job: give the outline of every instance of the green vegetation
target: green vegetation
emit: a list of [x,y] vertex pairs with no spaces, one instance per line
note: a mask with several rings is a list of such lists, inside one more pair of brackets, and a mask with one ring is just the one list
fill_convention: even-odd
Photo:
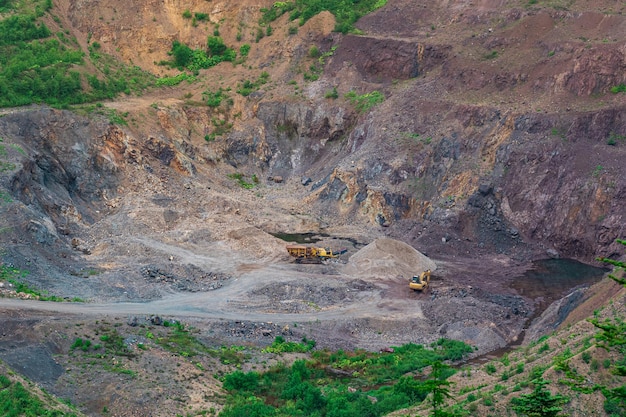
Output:
[[[450,383],[446,380],[454,371],[438,361],[460,358],[472,351],[471,347],[461,342],[442,339],[427,348],[421,345],[410,344],[394,348],[393,352],[376,353],[359,350],[352,352],[313,351],[311,360],[297,359],[290,367],[280,363],[264,373],[234,371],[223,378],[224,387],[229,393],[225,407],[220,416],[239,416],[243,415],[264,416],[288,415],[293,416],[341,416],[345,417],[380,416],[396,410],[420,403],[430,394],[435,404],[439,416],[444,416],[440,409],[447,397]],[[289,346],[297,351],[313,344],[305,340],[301,343],[286,342],[281,338],[276,338],[272,346]],[[414,378],[410,373],[418,371],[433,364],[433,370],[425,381]]]
[[[16,293],[28,294],[41,301],[46,301],[61,302],[66,301],[64,298],[48,294],[47,291],[42,291],[31,287],[21,280],[28,274],[27,271],[23,271],[16,268],[9,267],[5,265],[0,265],[0,281],[6,281],[12,284]],[[75,298],[71,301],[84,301],[78,298]]]
[[164,322],[165,325],[174,329],[166,336],[155,339],[158,345],[171,352],[184,357],[191,357],[207,351],[206,347],[193,336],[190,329],[184,324],[175,320],[174,322]]
[[622,83],[618,85],[611,88],[610,91],[615,94],[621,93],[622,92],[626,92],[626,84]]
[[[626,377],[626,323],[623,318],[619,317],[601,319],[597,316],[589,320],[599,331],[596,335],[597,346],[605,350],[616,354],[617,358],[614,362],[607,358],[603,359],[603,364],[604,368],[609,370],[616,378],[621,377]],[[602,386],[598,387],[605,396],[604,410],[612,417],[622,416],[626,414],[626,383],[612,389]],[[615,270],[608,276],[618,283],[626,287],[626,279],[623,278],[623,274],[626,269],[626,262],[608,258],[597,258],[597,260],[613,266]],[[595,371],[599,369],[599,362],[594,358],[591,362],[591,369]],[[620,239],[616,239],[619,244],[626,246],[626,240]]]
[[553,395],[545,387],[549,382],[541,378],[532,380],[534,388],[531,393],[522,395],[512,400],[513,409],[518,413],[524,416],[533,417],[557,417],[561,415],[562,408],[561,406],[569,401],[568,397],[559,394]]
[[490,375],[494,374],[497,370],[494,364],[490,363],[485,366],[485,372]]
[[492,50],[492,51],[488,53],[483,55],[483,59],[486,60],[490,60],[495,59],[498,57],[498,53],[496,50]]
[[350,0],[297,0],[293,1],[279,1],[274,3],[272,7],[260,9],[263,14],[260,22],[261,26],[267,24],[275,20],[287,12],[291,21],[298,20],[300,25],[302,25],[311,18],[323,11],[329,11],[335,16],[336,20],[335,31],[345,33],[354,31],[354,25],[358,19],[385,5],[388,0],[362,0],[358,1]]
[[240,46],[240,48],[239,52],[241,57],[244,58],[248,56],[251,48],[252,47],[248,44],[244,44]]
[[179,84],[183,81],[188,81],[190,84],[196,80],[196,77],[185,73],[181,73],[177,75],[170,77],[166,77],[160,78],[156,80],[156,86],[174,86]]
[[229,174],[228,177],[232,179],[235,179],[239,185],[241,187],[245,189],[250,189],[254,188],[255,185],[259,183],[258,178],[255,174],[252,175],[251,182],[246,181],[243,174],[241,173],[232,173],[234,174]]
[[263,71],[257,80],[253,82],[248,80],[244,80],[241,84],[238,84],[237,93],[245,97],[249,96],[253,92],[258,90],[262,85],[266,84],[269,80],[269,73]]
[[613,146],[617,146],[618,142],[625,142],[626,140],[626,135],[622,135],[611,132],[608,139],[607,140],[607,145]]
[[358,95],[353,91],[348,92],[345,96],[355,107],[357,111],[362,113],[367,111],[376,105],[383,102],[385,98],[383,94],[376,90],[369,93],[366,93],[362,95]]
[[59,417],[76,417],[75,413],[56,410],[46,403],[38,396],[30,392],[19,382],[14,382],[4,374],[0,374],[0,415],[9,417],[16,416]]
[[263,348],[263,352],[272,353],[298,352],[301,353],[310,351],[314,348],[316,344],[314,340],[308,340],[305,338],[303,338],[302,343],[294,342],[288,342],[281,336],[277,336],[271,346],[264,349]]
[[232,102],[227,93],[230,90],[225,90],[220,88],[215,92],[210,90],[206,90],[202,95],[203,98],[206,102],[207,106],[215,108],[220,106],[221,102],[225,100],[229,101],[230,105]]
[[595,178],[600,176],[604,170],[604,167],[601,165],[597,165],[594,169],[592,173],[592,176]]
[[[211,120],[213,127],[213,131],[209,134],[205,135],[205,140],[208,142],[214,141],[217,137],[221,137],[230,131],[232,127],[232,123],[229,123],[227,120],[215,118],[212,118]],[[226,99],[230,101],[232,99]]]
[[178,68],[181,71],[185,69],[195,72],[201,69],[207,69],[225,61],[232,62],[236,60],[236,52],[232,49],[227,47],[219,36],[209,36],[207,40],[207,51],[200,49],[192,49],[188,46],[178,41],[174,41],[171,49],[168,54],[173,57],[173,61],[163,61],[159,64]]
[[339,96],[338,92],[335,86],[333,89],[326,92],[324,97],[328,99],[337,99]]
[[450,368],[450,366],[444,364],[439,361],[435,361],[432,366],[432,371],[427,380],[425,381],[424,386],[425,391],[430,394],[430,400],[433,410],[430,416],[437,417],[447,417],[449,414],[443,411],[442,408],[448,398],[452,398],[449,392],[449,387],[451,384],[447,379],[453,372]]
[[[99,53],[101,45],[95,42],[89,46],[90,58],[98,70],[99,74],[82,74],[75,68],[84,66],[84,53],[80,50],[76,41],[68,39],[63,32],[53,34],[40,19],[54,6],[50,0],[31,0],[19,4],[14,13],[4,16],[0,21],[0,107],[20,106],[35,103],[46,103],[59,108],[113,97],[122,92],[138,91],[151,85],[152,78],[137,68],[113,62],[112,58]],[[0,9],[4,8],[13,3],[5,1]]]

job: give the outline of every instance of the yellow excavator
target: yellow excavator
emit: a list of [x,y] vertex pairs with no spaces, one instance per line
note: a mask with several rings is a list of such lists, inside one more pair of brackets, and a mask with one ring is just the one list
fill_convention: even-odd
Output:
[[411,278],[409,282],[409,288],[415,291],[421,291],[425,290],[428,286],[430,281],[431,273],[430,269],[423,272],[419,275],[416,275]]
[[289,245],[286,247],[289,254],[294,257],[297,263],[321,263],[325,259],[337,258],[348,250],[344,249],[335,252],[329,248],[312,247],[303,245]]

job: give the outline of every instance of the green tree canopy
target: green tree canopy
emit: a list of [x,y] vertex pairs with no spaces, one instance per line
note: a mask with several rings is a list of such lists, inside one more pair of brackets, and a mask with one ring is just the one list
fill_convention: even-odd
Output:
[[562,410],[562,405],[568,402],[570,399],[560,394],[554,395],[544,387],[550,383],[542,378],[533,379],[534,388],[532,392],[528,394],[524,394],[512,400],[513,409],[519,414],[529,417],[555,417],[564,416],[560,413]]

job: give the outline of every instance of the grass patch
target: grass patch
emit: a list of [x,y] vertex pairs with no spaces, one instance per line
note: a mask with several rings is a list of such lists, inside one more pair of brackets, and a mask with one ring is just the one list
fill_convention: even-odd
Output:
[[189,328],[184,324],[177,321],[172,322],[164,322],[169,324],[166,326],[171,329],[168,335],[156,338],[155,342],[168,351],[183,357],[192,357],[199,354],[199,353],[208,352],[208,349],[193,336]]
[[251,182],[246,181],[243,174],[241,173],[234,173],[228,175],[229,178],[234,179],[238,182],[239,186],[246,189],[250,189],[254,188],[255,185],[259,183],[258,178],[255,174],[252,175]]

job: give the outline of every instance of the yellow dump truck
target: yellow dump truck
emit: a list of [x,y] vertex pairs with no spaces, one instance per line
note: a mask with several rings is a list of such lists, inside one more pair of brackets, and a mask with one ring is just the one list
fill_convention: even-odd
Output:
[[431,271],[427,270],[418,275],[412,277],[409,282],[409,288],[415,291],[423,291],[428,287],[430,280],[431,275]]
[[329,248],[317,247],[312,247],[304,245],[288,245],[287,250],[290,255],[295,258],[297,263],[321,263],[325,259],[336,258],[347,251],[346,248],[335,252]]

